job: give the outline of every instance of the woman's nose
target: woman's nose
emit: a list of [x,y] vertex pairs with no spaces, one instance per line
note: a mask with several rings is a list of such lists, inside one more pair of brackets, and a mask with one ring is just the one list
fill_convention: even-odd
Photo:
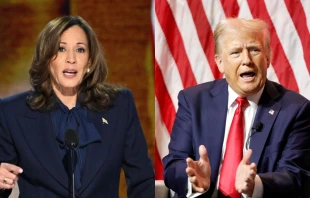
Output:
[[71,64],[75,64],[76,63],[76,59],[75,54],[74,52],[69,52],[68,51],[67,56],[66,62]]

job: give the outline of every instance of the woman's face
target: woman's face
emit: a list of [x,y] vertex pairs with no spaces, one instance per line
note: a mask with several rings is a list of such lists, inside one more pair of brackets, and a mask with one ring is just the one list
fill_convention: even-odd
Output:
[[61,36],[57,56],[53,57],[50,63],[50,68],[52,86],[55,92],[59,92],[64,95],[70,94],[76,94],[78,86],[81,84],[83,77],[89,66],[89,54],[88,41],[85,32],[79,26],[75,25],[67,29]]

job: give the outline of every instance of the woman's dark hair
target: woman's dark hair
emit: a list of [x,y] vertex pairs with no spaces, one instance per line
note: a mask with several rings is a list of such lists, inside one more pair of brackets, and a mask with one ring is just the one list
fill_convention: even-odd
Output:
[[85,20],[78,16],[63,16],[55,19],[49,22],[41,32],[38,37],[36,43],[35,51],[29,72],[30,76],[30,82],[33,88],[33,90],[27,98],[27,102],[33,110],[48,111],[53,107],[56,101],[56,97],[53,91],[51,83],[51,75],[49,69],[49,65],[52,58],[57,56],[61,36],[64,31],[71,27],[76,25],[83,29],[87,37],[89,48],[90,71],[85,74],[78,89],[78,99],[81,104],[92,110],[99,111],[103,111],[111,106],[120,91],[120,87],[105,83],[107,75],[107,66],[98,40],[93,30]]

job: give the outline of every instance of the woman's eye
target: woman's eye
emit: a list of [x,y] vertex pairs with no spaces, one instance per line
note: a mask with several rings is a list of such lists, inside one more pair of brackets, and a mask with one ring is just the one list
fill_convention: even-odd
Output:
[[59,47],[58,51],[60,52],[64,52],[65,50],[65,48],[61,47]]
[[86,52],[85,51],[85,49],[83,48],[79,48],[78,47],[77,52],[82,53]]

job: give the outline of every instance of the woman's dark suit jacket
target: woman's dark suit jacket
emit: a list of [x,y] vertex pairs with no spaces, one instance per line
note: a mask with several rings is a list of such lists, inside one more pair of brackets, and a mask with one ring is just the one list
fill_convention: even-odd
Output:
[[[86,161],[81,176],[81,187],[76,193],[76,197],[85,198],[96,198],[106,197],[111,198],[118,197],[120,174],[121,168],[123,168],[126,176],[128,197],[134,198],[145,197],[149,198],[154,197],[154,173],[151,160],[148,156],[148,152],[146,142],[140,124],[131,92],[125,88],[120,94],[116,100],[113,107],[103,112],[87,111],[87,122],[92,122],[96,127],[102,138],[101,142],[97,142],[89,144],[86,153]],[[0,100],[0,162],[6,162],[15,164],[19,166],[23,169],[23,173],[19,175],[18,183],[20,191],[20,197],[40,197],[49,198],[68,197],[69,182],[70,180],[58,153],[57,146],[54,135],[50,113],[34,111],[26,104],[26,98],[29,92],[26,92],[6,98]],[[0,192],[0,197],[8,197],[10,193],[8,190]],[[107,122],[103,122],[104,118]]]

